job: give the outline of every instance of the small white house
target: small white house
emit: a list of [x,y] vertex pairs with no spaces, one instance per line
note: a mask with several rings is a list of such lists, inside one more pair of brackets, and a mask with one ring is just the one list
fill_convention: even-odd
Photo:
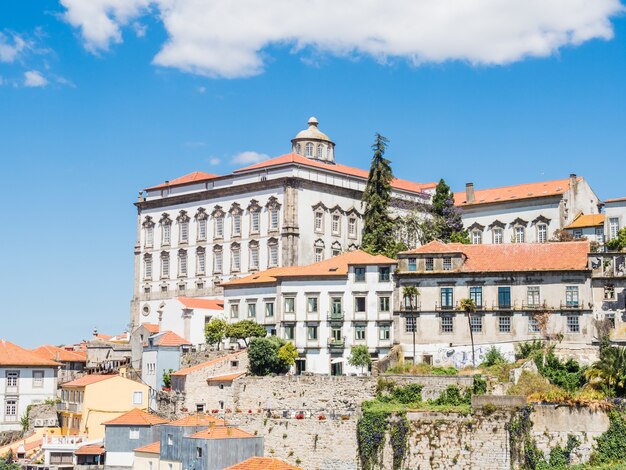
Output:
[[0,400],[2,407],[0,411],[0,431],[21,430],[20,420],[26,414],[27,406],[56,398],[58,368],[63,364],[40,357],[32,352],[5,340],[0,340]]

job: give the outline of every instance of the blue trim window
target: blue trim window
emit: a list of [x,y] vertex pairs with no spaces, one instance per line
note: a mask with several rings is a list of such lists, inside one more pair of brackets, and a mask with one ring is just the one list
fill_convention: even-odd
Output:
[[469,294],[470,299],[474,301],[476,307],[482,307],[483,304],[482,299],[482,287],[470,287]]
[[441,305],[443,309],[452,309],[453,307],[453,288],[449,287],[444,287],[446,288],[441,288]]
[[498,290],[498,306],[501,308],[510,308],[511,306],[511,294],[510,287],[499,287]]

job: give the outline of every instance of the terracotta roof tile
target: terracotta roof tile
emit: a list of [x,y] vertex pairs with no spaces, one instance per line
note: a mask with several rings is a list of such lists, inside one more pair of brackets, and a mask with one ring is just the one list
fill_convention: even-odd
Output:
[[565,227],[566,229],[583,228],[588,227],[603,226],[605,221],[605,214],[589,214],[587,215],[580,213],[569,226]]
[[[446,245],[457,252],[462,252],[466,258],[460,270],[450,272],[521,272],[532,271],[587,270],[587,256],[589,252],[589,241],[575,241],[574,242],[490,244],[468,245],[453,243]],[[402,253],[402,255],[440,253],[440,242],[432,242],[414,250]]]
[[197,413],[199,414],[189,415],[175,421],[168,423],[168,425],[175,426],[196,427],[207,426],[212,426],[216,427],[222,426],[226,426],[226,420],[218,418],[210,415]]
[[174,179],[166,183],[161,184],[147,188],[145,190],[152,190],[169,187],[182,185],[187,184],[191,184],[214,179],[219,177],[219,175],[213,174],[208,173],[200,171],[196,171]]
[[160,328],[158,324],[150,323],[142,323],[142,325],[149,333],[154,334],[159,332],[160,330]]
[[73,381],[62,384],[62,387],[82,387],[96,383],[116,377],[119,377],[119,375],[87,375]]
[[252,457],[235,465],[228,467],[224,470],[302,470],[302,467],[294,466],[277,458],[261,457]]
[[29,366],[52,367],[60,366],[61,364],[46,358],[44,358],[37,354],[8,341],[4,340],[0,340],[0,366]]
[[240,351],[230,354],[205,362],[187,368],[181,369],[171,374],[173,376],[185,376],[192,372],[203,369],[207,367],[221,362],[230,360],[235,357],[246,352],[247,351]]
[[240,377],[246,373],[244,372],[238,372],[240,373],[236,373],[225,375],[209,377],[206,382],[219,382],[232,381]]
[[229,426],[214,426],[209,428],[202,431],[196,433],[190,436],[191,438],[202,439],[216,439],[239,438],[252,438],[256,436],[248,432],[238,428]]
[[160,346],[174,346],[191,345],[192,343],[171,331],[166,331],[150,337],[153,339],[153,344]]
[[232,286],[255,284],[272,283],[276,282],[280,278],[287,278],[320,276],[343,277],[347,276],[349,270],[349,266],[358,265],[392,265],[397,263],[396,260],[380,255],[372,255],[361,250],[355,250],[306,266],[296,266],[279,268],[275,268],[220,284],[227,287]]
[[198,309],[223,310],[223,305],[224,303],[222,299],[208,299],[200,298],[178,297],[177,300],[187,308]]
[[160,441],[155,442],[142,447],[134,449],[134,452],[152,453],[156,454],[160,454]]
[[603,202],[607,203],[622,202],[626,201],[626,197],[619,197],[621,198],[616,198],[608,199]]
[[112,420],[103,423],[101,424],[112,426],[149,426],[168,423],[169,421],[156,415],[147,412],[138,408],[133,409]]
[[75,451],[74,452],[75,455],[101,455],[105,453],[105,449],[103,445],[86,445],[79,448]]
[[86,362],[86,354],[82,352],[71,351],[51,345],[44,345],[32,350],[32,352],[42,358],[54,361],[63,362]]
[[[514,200],[527,199],[551,196],[563,194],[570,189],[570,179],[564,179],[542,182],[538,182],[494,188],[482,189],[474,189],[474,201],[467,204],[466,192],[458,192],[454,193],[455,206],[473,206],[481,204],[504,202]],[[582,181],[583,177],[578,177],[577,181]]]

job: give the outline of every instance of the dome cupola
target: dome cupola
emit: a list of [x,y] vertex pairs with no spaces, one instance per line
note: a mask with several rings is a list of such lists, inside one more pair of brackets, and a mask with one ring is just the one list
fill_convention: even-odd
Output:
[[335,144],[331,141],[329,137],[318,129],[318,121],[314,116],[308,119],[308,129],[302,130],[291,140],[292,144],[292,152],[311,159],[321,161],[327,163],[334,163],[334,148]]

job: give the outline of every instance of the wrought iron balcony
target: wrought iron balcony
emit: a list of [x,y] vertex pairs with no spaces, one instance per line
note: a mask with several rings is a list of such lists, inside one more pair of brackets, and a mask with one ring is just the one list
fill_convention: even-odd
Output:
[[331,349],[344,349],[345,347],[345,336],[341,339],[329,338],[328,341],[328,348]]

